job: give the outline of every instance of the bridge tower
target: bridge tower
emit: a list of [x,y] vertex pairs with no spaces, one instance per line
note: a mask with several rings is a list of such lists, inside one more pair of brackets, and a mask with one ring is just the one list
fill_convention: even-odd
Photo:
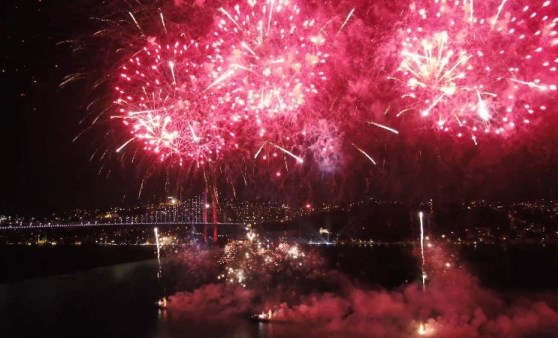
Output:
[[207,211],[208,207],[207,200],[208,191],[206,190],[202,195],[202,205],[203,213],[204,233],[204,239],[206,243],[208,239],[208,231],[207,226],[208,218]]
[[218,221],[217,211],[217,203],[218,199],[216,190],[211,195],[211,204],[208,204],[209,196],[209,191],[206,190],[202,195],[203,211],[204,235],[204,239],[207,243],[209,236],[208,231],[209,231],[208,227],[209,223],[208,210],[210,207],[212,210],[213,232],[213,241],[217,243],[218,237],[218,229],[217,225]]
[[215,190],[214,193],[212,195],[212,201],[213,221],[213,237],[214,243],[217,243],[218,239],[217,222],[218,222],[217,213],[217,194]]

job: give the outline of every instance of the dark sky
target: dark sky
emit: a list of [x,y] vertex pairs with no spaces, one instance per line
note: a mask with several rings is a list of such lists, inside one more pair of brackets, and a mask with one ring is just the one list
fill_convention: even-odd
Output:
[[[81,72],[86,73],[97,67],[95,58],[76,52],[61,42],[70,39],[81,39],[95,30],[91,15],[95,11],[103,12],[103,2],[31,1],[4,0],[1,5],[0,42],[2,49],[0,72],[2,103],[0,118],[1,147],[0,188],[0,213],[29,215],[81,207],[102,207],[159,198],[176,191],[170,185],[189,186],[184,178],[174,182],[174,176],[189,176],[183,173],[169,172],[148,164],[150,174],[146,179],[146,193],[138,200],[138,192],[146,171],[108,156],[104,159],[90,161],[90,157],[100,149],[111,148],[111,134],[105,139],[105,126],[101,122],[92,133],[79,121],[88,119],[84,106],[94,98],[95,92],[89,89],[93,81],[78,82],[64,88],[58,87],[66,75]],[[553,115],[540,122],[530,131],[513,139],[477,147],[448,139],[424,129],[413,133],[413,137],[385,138],[372,151],[379,160],[379,165],[372,169],[365,160],[345,167],[341,173],[327,175],[314,172],[306,187],[312,192],[301,198],[317,198],[334,190],[337,199],[354,198],[363,195],[399,199],[446,198],[455,200],[480,197],[506,199],[555,198],[558,186],[557,117]],[[279,186],[261,185],[265,191],[258,191],[263,197],[276,195],[276,190],[283,190],[286,195],[300,193],[299,184],[294,179]],[[86,130],[76,143],[72,139]],[[105,60],[97,60],[102,68]],[[196,189],[182,189],[186,193]]]
[[63,92],[58,86],[65,75],[76,71],[80,66],[68,48],[59,47],[59,42],[79,35],[89,20],[86,11],[78,10],[77,5],[70,5],[63,1],[9,1],[2,1],[0,43],[3,47],[1,66],[2,101],[3,105],[0,125],[2,138],[1,149],[2,159],[0,173],[0,212],[27,214],[82,206],[101,205],[109,198],[108,204],[117,202],[109,191],[114,182],[97,176],[98,166],[92,165],[87,161],[92,149],[71,142],[82,127],[78,124],[84,113],[81,98],[84,89],[78,85]]

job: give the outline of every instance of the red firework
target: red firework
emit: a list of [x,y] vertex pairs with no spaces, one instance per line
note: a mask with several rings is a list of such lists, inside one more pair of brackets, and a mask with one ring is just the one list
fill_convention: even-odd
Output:
[[506,135],[518,128],[530,124],[533,114],[539,114],[547,110],[546,102],[556,94],[558,58],[558,38],[556,28],[558,21],[556,4],[543,0],[521,1],[517,3],[510,3],[505,0],[476,2],[470,0],[445,1],[441,0],[425,1],[412,3],[407,27],[402,31],[401,62],[395,78],[400,83],[404,92],[402,96],[410,105],[400,113],[410,110],[417,110],[422,117],[432,122],[436,129],[453,134],[458,137],[470,137],[476,143],[479,135]]
[[270,126],[266,126],[266,120],[297,113],[309,96],[317,94],[318,90],[317,83],[326,80],[324,65],[328,56],[326,49],[326,25],[307,15],[302,14],[299,6],[288,0],[248,0],[229,8],[220,8],[215,19],[216,28],[210,37],[212,46],[219,51],[219,57],[223,62],[223,67],[217,70],[221,75],[210,85],[220,91],[233,110],[245,111],[256,119],[256,123],[260,126],[260,137],[264,136],[268,130],[274,127],[272,122]]
[[119,150],[133,140],[137,140],[143,143],[145,150],[158,154],[161,160],[171,159],[181,164],[186,160],[202,165],[219,159],[225,154],[238,148],[236,135],[242,116],[220,107],[219,98],[205,88],[212,82],[211,74],[215,64],[207,47],[203,47],[194,41],[184,41],[179,37],[172,39],[166,36],[168,43],[160,42],[153,38],[149,39],[143,49],[133,55],[120,67],[115,89],[117,96],[118,115],[112,117],[122,119],[129,128],[132,136]]
[[[315,113],[296,116],[309,96],[318,93],[317,82],[327,80],[324,71],[327,55],[324,51],[327,24],[318,24],[316,19],[301,14],[301,8],[285,0],[269,0],[260,3],[248,0],[230,9],[219,8],[214,30],[199,42],[183,39],[187,34],[182,25],[166,25],[162,13],[161,20],[165,33],[157,38],[151,38],[121,66],[115,86],[118,111],[113,117],[124,121],[132,135],[118,150],[135,141],[140,141],[146,151],[156,153],[162,161],[181,164],[185,161],[201,164],[218,162],[238,150],[238,154],[252,153],[254,160],[263,149],[268,153],[279,153],[300,163],[308,145],[303,125],[313,125],[311,120],[319,116]],[[132,14],[133,23],[143,35],[142,27]]]

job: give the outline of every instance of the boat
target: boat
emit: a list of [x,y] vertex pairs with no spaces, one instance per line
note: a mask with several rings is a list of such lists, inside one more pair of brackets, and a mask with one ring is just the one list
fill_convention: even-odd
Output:
[[270,309],[267,313],[265,312],[258,313],[251,316],[251,319],[258,322],[270,322],[272,319],[272,312]]
[[164,297],[155,302],[155,305],[161,309],[166,309],[168,305],[168,301],[167,301],[166,297]]

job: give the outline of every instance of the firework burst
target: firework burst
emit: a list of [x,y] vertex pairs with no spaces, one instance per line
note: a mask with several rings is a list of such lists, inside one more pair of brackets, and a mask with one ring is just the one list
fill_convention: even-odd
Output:
[[131,129],[131,140],[141,141],[145,150],[158,154],[161,160],[173,159],[181,164],[185,159],[202,165],[206,163],[218,160],[228,152],[238,148],[236,140],[237,127],[242,120],[241,116],[220,108],[219,99],[204,89],[211,80],[211,70],[214,65],[211,54],[207,54],[207,47],[203,47],[194,41],[183,41],[179,37],[166,43],[151,38],[141,50],[133,55],[120,67],[118,79],[114,87],[117,97],[115,103],[118,108],[118,114],[112,117],[120,119]]
[[[195,41],[185,38],[190,35],[183,25],[167,22],[161,11],[156,11],[156,20],[161,27],[161,32],[153,37],[147,37],[140,21],[131,13],[131,24],[142,37],[139,47],[120,65],[114,86],[117,112],[111,117],[122,121],[131,133],[118,148],[118,152],[132,144],[140,144],[145,151],[157,154],[161,161],[169,163],[193,163],[199,166],[235,161],[248,163],[249,159],[276,159],[283,161],[287,172],[292,160],[296,164],[303,163],[305,154],[315,143],[316,131],[307,132],[307,126],[319,125],[320,109],[304,108],[309,98],[318,93],[318,83],[326,81],[327,37],[335,35],[331,18],[328,22],[305,15],[298,5],[285,0],[268,0],[260,2],[252,1],[242,2],[229,8],[217,8],[213,29]],[[353,15],[353,9],[338,30],[347,25]],[[279,178],[281,171],[273,168]]]
[[404,92],[402,97],[408,104],[408,108],[418,111],[422,117],[432,122],[436,129],[454,134],[458,137],[469,137],[476,143],[479,135],[507,135],[519,127],[529,125],[534,114],[543,113],[547,108],[546,103],[556,90],[556,70],[558,65],[556,5],[550,1],[524,1],[509,4],[506,0],[477,3],[472,0],[450,1],[433,0],[412,3],[407,27],[402,31],[401,62],[395,77]]
[[223,61],[223,68],[219,69],[221,75],[209,86],[221,89],[226,101],[230,102],[232,109],[246,111],[253,115],[262,126],[260,130],[261,137],[265,134],[265,126],[261,119],[270,118],[296,113],[308,97],[318,93],[318,83],[327,79],[324,66],[328,56],[326,49],[326,25],[311,17],[301,13],[301,8],[290,0],[249,0],[228,8],[220,8],[215,20],[216,26],[213,35],[212,46],[218,50]]

